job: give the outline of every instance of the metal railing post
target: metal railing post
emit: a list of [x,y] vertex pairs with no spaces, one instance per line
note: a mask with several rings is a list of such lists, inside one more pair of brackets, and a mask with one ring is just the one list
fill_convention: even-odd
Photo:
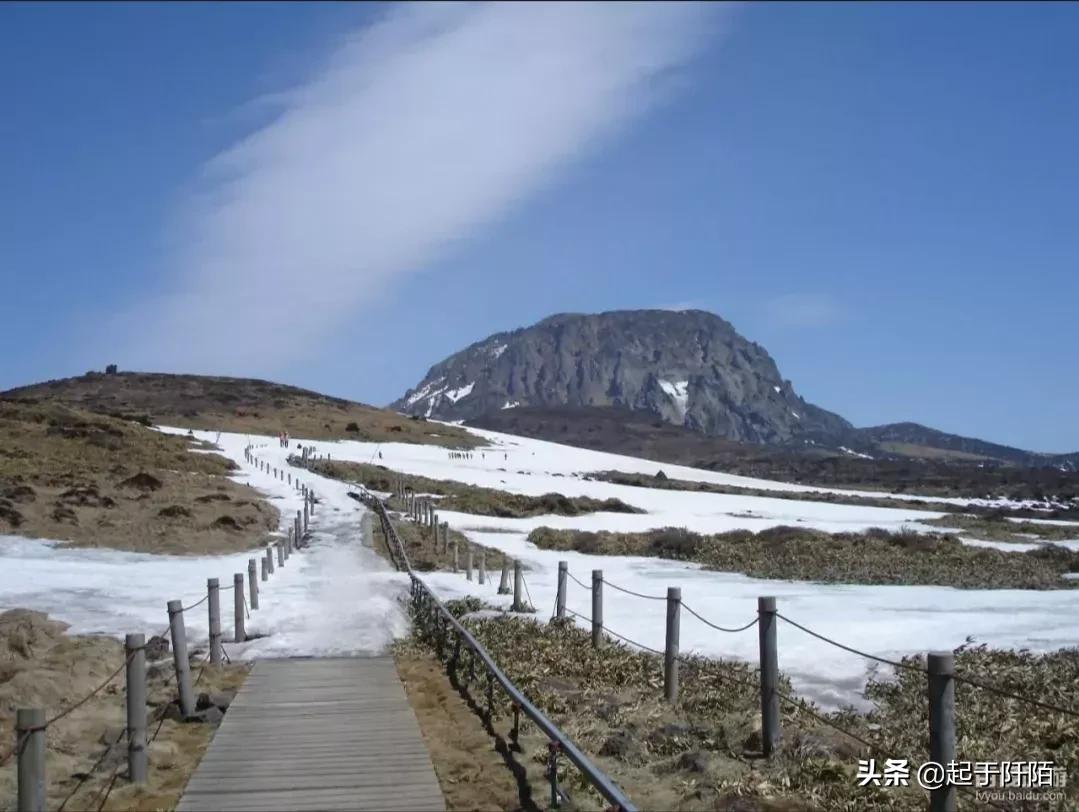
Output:
[[146,677],[145,638],[143,634],[133,633],[125,636],[126,678],[126,706],[129,780],[133,783],[140,784],[145,783],[147,776],[147,751],[146,747],[147,725],[147,694]]
[[776,598],[771,596],[758,598],[758,617],[760,664],[760,684],[762,739],[762,750],[765,757],[770,757],[778,748],[780,736],[780,713],[778,687],[779,676],[776,629]]
[[[929,714],[930,760],[942,765],[947,765],[956,759],[954,678],[955,674],[954,655],[950,652],[938,651],[929,653],[927,659]],[[957,791],[955,785],[946,782],[940,787],[930,791],[930,812],[955,812],[957,805]]]

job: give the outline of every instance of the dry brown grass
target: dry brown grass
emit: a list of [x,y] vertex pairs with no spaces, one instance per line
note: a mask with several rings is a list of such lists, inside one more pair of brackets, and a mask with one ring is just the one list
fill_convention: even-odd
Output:
[[482,444],[478,438],[459,428],[412,419],[393,412],[291,386],[261,380],[208,376],[126,372],[114,375],[94,374],[36,384],[0,393],[0,398],[30,399],[63,404],[106,415],[119,415],[152,423],[190,428],[270,435],[286,430],[294,437],[326,440],[341,439],[432,444],[455,448],[470,448]]
[[[416,493],[438,495],[437,509],[502,518],[520,518],[544,515],[576,516],[595,512],[640,513],[646,512],[614,498],[600,500],[588,497],[568,497],[559,493],[549,493],[537,496],[505,492],[498,489],[482,487],[452,480],[434,479],[417,475],[398,473],[382,465],[329,460],[319,460],[311,463],[310,469],[322,475],[352,483],[359,483],[372,490],[393,492],[396,482]],[[392,509],[403,509],[406,505],[394,496],[390,501]]]
[[[512,569],[513,562],[499,550],[472,542],[464,535],[453,529],[449,530],[449,547],[445,550],[441,544],[441,534],[437,544],[434,535],[428,527],[403,519],[391,519],[413,567],[418,572],[453,569],[453,545],[457,545],[459,570],[463,571],[466,566],[466,550],[472,546],[474,567],[478,570],[480,550],[484,554],[488,580],[498,582],[503,565],[507,565]],[[375,550],[386,559],[392,561],[380,523],[372,521],[371,529]]]
[[[535,809],[543,806],[547,789],[542,765],[527,760],[521,751],[513,746],[507,731],[487,727],[474,697],[469,694],[467,687],[457,686],[449,679],[440,662],[431,654],[415,648],[402,647],[395,655],[398,671],[415,714],[433,763],[448,809],[499,812],[504,810]],[[542,745],[542,738],[532,733],[521,737],[523,749],[532,750]]]
[[757,578],[809,581],[828,583],[934,585],[987,589],[1073,589],[1079,583],[1062,575],[1079,567],[1079,555],[1059,546],[1026,552],[1009,552],[965,545],[953,536],[871,529],[858,533],[831,533],[802,527],[777,526],[757,532],[738,530],[709,535],[672,527],[633,533],[536,528],[527,538],[542,549],[571,550],[600,555],[641,555],[697,562],[708,568],[726,572],[739,572]]
[[[137,788],[126,781],[126,745],[120,737],[125,724],[124,674],[122,670],[97,695],[62,719],[51,724],[46,733],[47,755],[46,772],[48,808],[57,809],[70,795],[67,810],[96,809],[116,776],[105,810],[172,809],[213,734],[213,724],[164,721],[148,751],[150,767],[147,784]],[[37,612],[13,610],[0,614],[0,738],[3,754],[14,740],[14,715],[18,707],[44,707],[50,717],[86,696],[124,665],[123,645],[118,641],[104,636],[70,636],[65,633],[66,625]],[[149,718],[156,719],[175,698],[171,658],[148,667],[148,704],[153,707]],[[246,664],[194,671],[199,678],[195,691],[217,692],[237,689],[248,672]],[[0,810],[14,809],[16,782],[15,759],[0,767]],[[151,735],[159,728],[155,721],[148,731]],[[81,775],[87,779],[79,786]]]
[[234,465],[221,455],[191,452],[196,445],[188,438],[163,434],[132,422],[51,404],[28,404],[0,400],[0,532],[67,541],[79,546],[109,547],[144,552],[184,554],[226,553],[257,547],[264,535],[278,526],[278,512],[253,489],[228,479]]

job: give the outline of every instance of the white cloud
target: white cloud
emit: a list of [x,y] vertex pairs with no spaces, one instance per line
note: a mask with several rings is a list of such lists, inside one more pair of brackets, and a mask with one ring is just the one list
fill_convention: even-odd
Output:
[[723,14],[708,4],[499,4],[398,5],[378,22],[347,37],[306,84],[274,96],[281,109],[274,119],[212,160],[175,231],[177,243],[169,294],[139,307],[137,360],[147,366],[243,372],[270,356],[278,365],[301,356],[398,282],[556,179],[563,168],[651,107],[721,22]]
[[765,303],[765,315],[771,326],[779,328],[815,328],[829,326],[842,318],[843,310],[840,304],[828,294],[812,293],[785,294]]

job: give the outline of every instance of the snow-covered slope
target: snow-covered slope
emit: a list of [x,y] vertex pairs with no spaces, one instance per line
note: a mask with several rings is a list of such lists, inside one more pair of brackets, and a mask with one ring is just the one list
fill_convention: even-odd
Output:
[[[568,560],[571,574],[588,584],[591,569],[603,569],[607,581],[644,594],[663,595],[667,586],[681,586],[684,603],[719,625],[738,626],[753,618],[758,595],[775,595],[782,613],[828,636],[878,655],[892,656],[960,645],[968,637],[997,646],[1048,650],[1079,643],[1079,632],[1069,620],[1079,609],[1079,591],[960,590],[936,587],[830,585],[760,580],[652,558],[589,555],[538,550],[525,539],[536,525],[633,530],[673,524],[704,531],[798,523],[830,530],[911,524],[937,513],[753,497],[660,491],[586,481],[573,474],[605,469],[653,473],[661,466],[669,476],[795,491],[801,487],[729,476],[480,431],[492,445],[466,459],[450,459],[446,449],[420,445],[316,442],[316,450],[336,458],[379,463],[396,470],[534,494],[556,491],[570,495],[615,496],[651,512],[640,515],[615,514],[511,520],[444,512],[439,516],[476,541],[522,559],[527,569],[526,582],[540,621],[549,617],[554,603],[558,560]],[[239,656],[313,655],[380,650],[407,627],[397,599],[407,594],[407,581],[359,543],[357,530],[362,512],[344,484],[301,472],[324,501],[314,520],[316,546],[295,556],[263,587],[263,608],[253,614],[250,629],[270,635],[237,648]],[[247,555],[194,558],[148,556],[100,550],[66,550],[38,541],[0,539],[0,600],[5,605],[42,609],[74,624],[74,630],[113,633],[163,628],[167,598],[200,599],[208,576],[230,583],[232,572],[246,571]],[[793,677],[795,688],[826,704],[857,701],[869,664],[780,623],[780,667]],[[224,453],[242,466],[236,477],[263,491],[279,506],[287,523],[302,504],[291,488],[243,462],[245,443],[263,444],[257,455],[281,468],[291,450],[280,448],[275,439],[222,434],[219,441]],[[605,590],[605,621],[611,628],[647,646],[663,648],[665,606],[661,600],[647,601],[610,589]],[[681,631],[683,651],[756,660],[757,633],[719,634],[685,613]],[[497,577],[483,587],[460,574],[430,573],[424,576],[445,598],[474,593],[499,606],[509,599],[496,594]],[[567,607],[586,616],[590,611],[589,591],[571,582]],[[195,640],[206,637],[205,613],[200,607],[187,620]],[[194,432],[213,442],[217,432]]]

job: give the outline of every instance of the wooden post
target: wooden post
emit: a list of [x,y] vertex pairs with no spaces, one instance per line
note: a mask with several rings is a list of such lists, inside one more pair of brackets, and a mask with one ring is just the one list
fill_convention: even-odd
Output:
[[503,562],[501,572],[500,583],[497,592],[499,594],[510,594],[511,590],[510,584],[509,565],[509,560],[503,553]]
[[514,585],[512,610],[516,612],[524,612],[526,609],[523,594],[523,574],[520,560],[514,560]]
[[597,649],[601,647],[603,642],[602,628],[603,624],[603,570],[592,570],[592,622],[591,635],[593,648]]
[[267,560],[265,555],[259,557],[260,571],[260,579],[263,583],[268,580],[268,575]]
[[246,640],[244,617],[245,613],[243,573],[235,573],[233,590],[234,594],[234,634],[233,641],[240,644]]
[[458,546],[455,541],[452,546],[452,564],[453,568],[452,571],[456,574],[459,570],[459,563]]
[[284,554],[284,548],[280,543],[276,543],[275,545],[277,553],[277,562],[279,567],[284,567],[284,563],[285,559]]
[[761,717],[762,727],[762,749],[765,757],[770,757],[778,747],[780,736],[780,710],[778,690],[778,661],[776,627],[776,597],[758,597],[758,617],[760,664]]
[[267,562],[267,569],[269,574],[273,574],[275,570],[274,568],[273,549],[273,544],[268,544],[265,550],[265,558]]
[[471,581],[473,580],[473,552],[472,545],[468,544],[466,548],[466,580]]
[[441,525],[443,548],[444,551],[448,550],[449,540],[449,533],[448,522],[442,522]]
[[46,764],[46,737],[45,730],[46,714],[43,708],[24,709],[19,708],[16,715],[16,751],[18,755],[17,774],[18,787],[17,794],[17,808],[19,812],[46,812],[45,768]]
[[671,703],[677,702],[679,690],[679,646],[681,591],[679,587],[669,587],[667,593],[667,605],[664,668],[664,687],[665,699]]
[[210,663],[217,666],[223,661],[222,644],[219,579],[211,578],[207,580],[208,598],[208,619],[210,654]]
[[478,575],[478,583],[483,586],[486,582],[486,573],[485,552],[485,548],[480,548],[479,552]]
[[125,636],[126,682],[126,711],[127,723],[129,780],[136,784],[146,783],[147,775],[147,703],[145,640],[144,634],[132,633]]
[[568,562],[564,561],[558,561],[558,568],[555,617],[560,619],[565,617],[565,612],[568,575]]
[[309,502],[305,499],[303,509],[303,532],[306,533],[308,529],[309,521]]
[[255,558],[250,558],[248,564],[249,605],[252,611],[259,609],[259,600],[257,570],[257,563]]
[[[929,712],[930,760],[945,766],[956,759],[954,679],[955,673],[954,656],[950,651],[929,652],[927,661]],[[957,787],[946,782],[940,787],[930,791],[930,812],[955,812],[957,805]]]
[[299,511],[297,511],[297,516],[294,522],[294,546],[298,549],[302,547],[301,521],[299,515]]
[[171,642],[180,703],[181,714],[185,717],[193,715],[195,711],[195,705],[190,678],[190,666],[188,658],[182,601],[178,600],[170,600],[167,605],[170,622]]

